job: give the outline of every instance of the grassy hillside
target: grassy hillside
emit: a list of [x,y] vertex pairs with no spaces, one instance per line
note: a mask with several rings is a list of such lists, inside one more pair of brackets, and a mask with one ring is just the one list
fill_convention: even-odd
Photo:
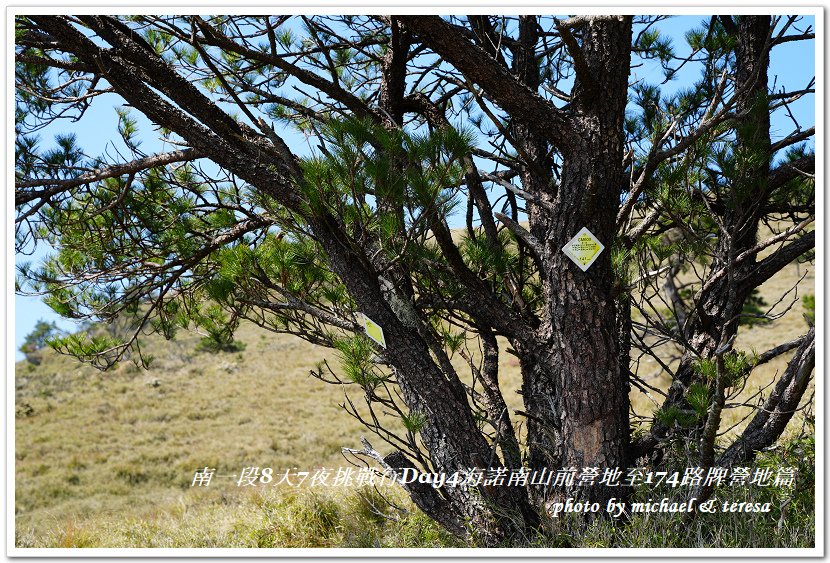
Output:
[[[420,546],[453,545],[453,540],[412,507],[399,491],[384,490],[409,513],[392,510],[377,511],[376,492],[348,490],[294,490],[271,485],[244,489],[237,487],[233,476],[246,466],[273,467],[275,475],[288,468],[304,470],[348,465],[340,453],[341,447],[358,447],[364,429],[340,408],[345,389],[310,378],[309,371],[324,358],[337,366],[336,353],[285,335],[275,335],[246,324],[237,333],[246,350],[232,353],[197,352],[199,336],[182,334],[173,342],[152,337],[146,347],[156,359],[146,372],[126,362],[107,374],[46,350],[38,367],[23,361],[16,366],[15,489],[16,543],[19,547],[288,546]],[[779,306],[783,309],[793,298],[798,302],[782,319],[749,329],[736,343],[736,348],[761,351],[802,334],[806,327],[799,295],[791,295]],[[800,508],[802,521],[793,528],[773,521],[759,524],[753,541],[746,537],[719,538],[723,545],[810,545],[813,537],[800,526],[809,526],[810,506]],[[678,530],[675,540],[662,536],[643,537],[630,530],[612,537],[601,527],[581,539],[582,545],[611,545],[616,542],[661,545],[667,541],[694,542],[693,530]],[[791,266],[762,287],[762,297],[771,305],[811,266]],[[502,352],[502,381],[510,407],[520,407],[518,361]],[[745,393],[747,397],[784,368],[789,354],[757,370]],[[665,389],[669,381],[653,361],[643,360],[639,369],[652,385]],[[206,465],[218,469],[210,488],[191,488],[194,472]],[[635,390],[631,396],[637,413],[651,412],[652,401]],[[813,294],[814,277],[810,271],[800,285]],[[738,418],[736,412],[724,421],[724,428]],[[758,533],[768,524],[770,533]]]

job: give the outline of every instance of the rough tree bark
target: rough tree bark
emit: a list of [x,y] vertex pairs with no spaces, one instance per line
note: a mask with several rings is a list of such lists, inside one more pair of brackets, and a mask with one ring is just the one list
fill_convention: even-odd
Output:
[[[524,398],[533,417],[528,423],[531,466],[623,468],[628,440],[628,410],[627,381],[620,375],[610,248],[615,228],[622,174],[623,121],[626,95],[631,35],[630,18],[589,22],[582,31],[582,45],[571,45],[570,56],[582,61],[577,67],[574,108],[578,112],[579,134],[573,137],[570,146],[563,150],[561,180],[540,192],[552,211],[531,206],[530,232],[544,244],[543,275],[547,307],[535,335],[540,345],[530,351],[517,342],[522,358]],[[584,273],[563,254],[561,248],[584,226],[607,246],[595,263]],[[583,493],[587,499],[603,500],[609,493],[598,487]]]
[[[623,467],[628,439],[628,408],[627,383],[620,374],[617,350],[610,250],[606,250],[587,272],[581,272],[560,250],[585,225],[608,247],[615,236],[615,221],[622,180],[623,123],[631,45],[631,17],[583,19],[581,44],[564,25],[560,30],[569,37],[568,50],[577,71],[573,102],[566,115],[530,94],[539,84],[538,65],[531,65],[530,47],[536,43],[535,18],[520,18],[520,38],[514,50],[516,81],[496,60],[485,66],[447,30],[447,25],[429,18],[401,17],[437,52],[487,91],[501,107],[515,109],[513,125],[527,165],[521,175],[525,187],[541,200],[540,204],[529,204],[530,235],[544,246],[539,249],[546,306],[539,326],[515,335],[511,342],[519,355],[523,378],[522,392],[527,412],[529,466],[534,467]],[[561,178],[556,182],[550,166],[545,166],[549,143],[562,153]],[[579,493],[587,499],[603,500],[610,492],[598,486]],[[578,493],[563,487],[561,494]]]

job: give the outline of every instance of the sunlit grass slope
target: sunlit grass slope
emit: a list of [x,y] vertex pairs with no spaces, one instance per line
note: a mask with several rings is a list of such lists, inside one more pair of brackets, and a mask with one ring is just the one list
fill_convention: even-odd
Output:
[[[272,334],[244,324],[237,335],[245,351],[226,353],[197,352],[199,336],[182,334],[174,342],[152,337],[145,346],[155,358],[148,372],[126,363],[106,374],[46,350],[38,367],[24,361],[16,365],[15,486],[16,542],[18,546],[85,547],[223,546],[417,546],[454,545],[453,541],[410,505],[399,490],[384,489],[407,513],[392,509],[374,510],[374,505],[383,506],[370,491],[316,489],[311,491],[263,485],[255,489],[237,487],[233,477],[245,466],[272,467],[275,473],[294,467],[303,470],[347,465],[340,447],[358,447],[365,430],[341,409],[345,389],[310,378],[309,371],[324,358],[337,366],[336,352],[313,346],[291,336]],[[790,266],[762,287],[762,297],[771,305],[806,272],[799,295],[790,294],[779,307],[796,302],[780,320],[748,330],[737,340],[736,349],[762,351],[806,332],[801,295],[814,292],[812,265]],[[581,539],[582,545],[610,545],[624,541],[657,546],[660,541],[695,542],[690,530],[679,530],[675,539],[638,537],[631,531],[613,534],[601,526]],[[776,521],[757,541],[764,545],[811,544],[810,535],[782,520],[776,536]],[[503,351],[501,380],[509,407],[520,409],[518,360]],[[748,386],[747,395],[785,369],[789,354],[757,370]],[[669,379],[653,361],[643,360],[639,372],[658,388],[666,388]],[[190,487],[195,470],[207,466],[218,469],[209,488]],[[635,390],[631,396],[637,413],[653,411],[651,400]],[[751,541],[739,531],[732,532],[735,537],[710,540],[728,545]],[[737,420],[739,413],[728,414],[723,427]]]

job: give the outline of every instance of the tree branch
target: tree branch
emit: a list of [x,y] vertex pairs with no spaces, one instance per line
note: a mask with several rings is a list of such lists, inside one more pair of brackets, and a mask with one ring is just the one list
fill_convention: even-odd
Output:
[[797,409],[808,386],[815,363],[815,329],[811,328],[788,365],[771,394],[741,435],[718,459],[718,465],[726,467],[751,460],[757,452],[773,444],[781,435]]
[[570,140],[575,133],[571,119],[558,108],[522,84],[506,69],[491,57],[485,50],[471,42],[451,24],[437,16],[425,16],[403,15],[397,18],[418,35],[426,45],[475,83],[484,89],[491,98],[506,111],[521,121],[538,134],[560,148],[567,148],[570,144]]
[[528,247],[539,271],[544,273],[545,269],[542,260],[542,256],[544,256],[544,244],[533,236],[530,232],[523,228],[518,222],[514,221],[509,217],[500,213],[495,213],[495,217],[501,222],[523,243]]
[[804,253],[815,247],[815,231],[810,231],[787,245],[781,248],[757,264],[746,273],[738,282],[742,287],[751,289],[759,286]]
[[[194,160],[202,157],[202,153],[194,149],[186,149],[168,153],[158,154],[125,163],[112,165],[83,174],[75,178],[63,180],[47,178],[32,180],[19,180],[15,182],[15,206],[23,205],[37,199],[47,198],[61,192],[81,185],[96,182],[108,178],[117,177],[126,174],[134,174],[140,171],[177,162],[185,162]],[[25,188],[32,188],[41,186],[53,186],[45,189],[29,191]]]
[[773,154],[779,150],[786,147],[805,140],[815,135],[815,128],[814,126],[802,131],[797,131],[778,141],[772,144],[770,149]]
[[554,18],[555,24],[566,47],[568,53],[573,60],[575,72],[580,84],[584,90],[582,99],[588,105],[598,101],[598,96],[599,88],[597,82],[590,69],[585,59],[582,49],[568,27],[562,24]]
[[792,161],[784,163],[769,172],[767,183],[767,189],[769,193],[781,187],[790,180],[801,175],[813,174],[815,171],[815,155],[811,154]]
[[250,59],[270,64],[298,79],[302,82],[319,90],[334,100],[341,102],[358,117],[370,117],[374,119],[380,118],[365,102],[340,86],[329,81],[309,71],[288,62],[284,58],[248,48],[238,44],[200,18],[195,16],[195,21],[205,37],[205,43],[219,47],[246,57]]
[[[426,514],[455,534],[463,536],[467,531],[454,514],[448,501],[439,494],[437,489],[428,484],[419,483],[417,479],[411,483],[401,484],[408,492],[416,505]],[[342,448],[342,452],[359,457],[367,457],[373,460],[387,471],[392,472],[400,481],[404,469],[419,471],[401,450],[396,450],[385,456],[376,451],[365,437],[361,437],[364,450]]]
[[784,43],[796,41],[807,40],[815,40],[815,33],[804,33],[800,34],[780,37],[773,41],[773,47]]
[[[198,92],[194,98],[176,90],[177,79],[162,86],[158,83],[173,72],[169,67],[159,75],[148,75],[122,58],[113,55],[110,50],[99,47],[59,16],[32,16],[35,21],[61,42],[61,49],[73,54],[85,62],[95,64],[122,97],[156,123],[174,131],[205,156],[260,189],[281,203],[295,210],[302,210],[302,199],[292,187],[297,178],[298,167],[292,156],[280,153],[277,147],[259,137],[248,139],[237,133],[227,132],[228,128],[235,129],[227,122],[233,120]],[[153,88],[172,92],[171,98],[181,107],[175,107],[156,93]],[[219,134],[201,123],[210,123],[226,134]],[[269,153],[274,156],[274,160],[264,157]],[[208,112],[222,115],[207,116]],[[146,50],[136,47],[141,54]]]
[[507,69],[507,63],[501,50],[505,45],[508,39],[495,31],[489,15],[468,15],[467,18],[471,28],[475,35],[478,45],[484,49],[493,59],[497,61]]
[[[471,155],[465,154],[462,159],[465,169],[465,180],[478,210],[481,223],[491,244],[497,243],[498,237],[495,223],[492,214],[492,208],[482,182],[482,178]],[[405,109],[410,109],[424,116],[430,126],[435,129],[443,129],[451,126],[443,111],[437,106],[425,95],[421,93],[416,93],[404,98]]]

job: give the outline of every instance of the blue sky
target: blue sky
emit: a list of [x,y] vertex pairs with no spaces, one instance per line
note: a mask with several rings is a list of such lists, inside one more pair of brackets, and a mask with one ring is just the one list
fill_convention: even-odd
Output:
[[[106,95],[95,101],[87,114],[80,122],[72,124],[60,124],[61,129],[54,127],[42,133],[44,143],[57,132],[70,130],[77,135],[78,143],[88,155],[98,155],[113,147],[107,143],[118,138],[116,131],[117,120],[114,108],[121,106],[122,102],[116,95]],[[791,89],[804,88],[815,73],[815,42],[793,42],[778,46],[773,50],[770,71],[770,81]],[[60,318],[37,297],[15,295],[15,351],[38,320],[56,321],[61,328],[72,331],[74,323]],[[679,16],[660,23],[661,32],[672,38],[677,53],[681,55],[689,51],[683,36],[685,32],[700,23],[705,16]],[[790,106],[794,115],[805,129],[815,123],[815,97],[808,96]],[[137,118],[142,132],[143,149],[148,152],[165,149],[157,139],[149,122],[134,111],[132,116]],[[793,124],[783,110],[773,115],[772,126],[773,142],[793,129]],[[700,71],[693,65],[689,65],[669,84],[662,87],[666,93],[675,88],[687,87]],[[303,136],[295,132],[283,131],[283,135],[291,148],[298,154],[308,154],[308,145]],[[657,81],[662,74],[657,64],[647,64],[634,70],[637,77],[644,77],[650,81]],[[48,250],[40,247],[33,256],[16,256],[16,263],[41,260]],[[801,25],[812,23],[812,18],[806,16]],[[22,354],[16,351],[18,360],[22,358]]]

